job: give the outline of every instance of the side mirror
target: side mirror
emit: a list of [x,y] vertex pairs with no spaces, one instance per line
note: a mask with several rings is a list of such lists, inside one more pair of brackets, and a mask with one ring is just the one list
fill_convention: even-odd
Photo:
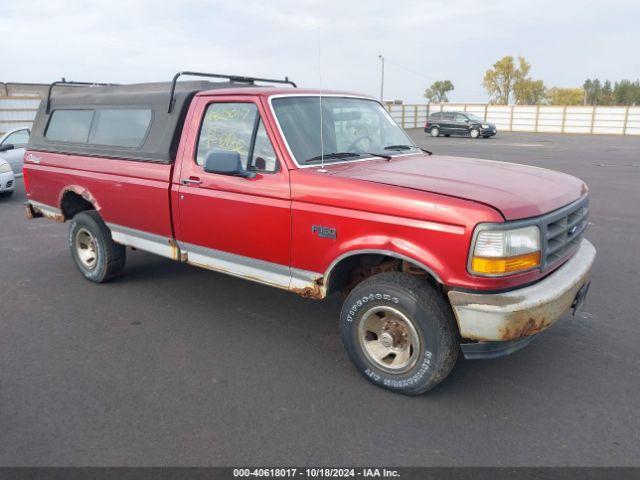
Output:
[[246,178],[254,178],[256,174],[243,168],[241,161],[240,155],[238,152],[218,149],[215,149],[207,153],[204,163],[204,172],[234,176],[238,176]]
[[11,144],[6,144],[1,146],[0,147],[0,152],[2,152],[15,149],[15,145]]

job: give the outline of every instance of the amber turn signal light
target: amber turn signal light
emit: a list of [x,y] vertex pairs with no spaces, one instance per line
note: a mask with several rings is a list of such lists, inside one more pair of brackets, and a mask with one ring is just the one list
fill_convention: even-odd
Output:
[[501,275],[528,270],[539,266],[541,257],[539,251],[521,255],[503,258],[481,257],[473,257],[472,262],[472,268],[475,273],[489,275]]

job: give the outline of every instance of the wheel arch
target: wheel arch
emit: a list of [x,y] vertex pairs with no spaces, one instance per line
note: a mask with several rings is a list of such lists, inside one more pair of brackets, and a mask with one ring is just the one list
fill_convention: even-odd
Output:
[[324,275],[324,290],[325,296],[340,290],[347,285],[350,279],[349,276],[354,270],[362,266],[363,259],[374,260],[378,260],[381,264],[389,260],[394,260],[399,261],[402,267],[409,266],[408,273],[417,273],[421,271],[436,284],[443,285],[441,278],[433,268],[418,260],[408,255],[391,250],[381,249],[359,249],[346,252],[334,259],[327,269]]
[[100,211],[100,207],[95,198],[87,188],[77,185],[68,185],[60,193],[58,202],[62,216],[64,221],[70,220],[74,216],[81,211],[92,210]]

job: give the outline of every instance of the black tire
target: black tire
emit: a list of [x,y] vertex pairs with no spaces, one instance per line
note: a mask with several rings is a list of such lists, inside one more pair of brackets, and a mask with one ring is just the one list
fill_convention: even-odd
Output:
[[[398,272],[387,272],[370,277],[354,288],[348,296],[342,308],[340,321],[342,340],[348,354],[358,371],[371,382],[378,386],[408,395],[416,395],[424,393],[433,388],[446,378],[456,363],[459,351],[459,345],[456,326],[452,311],[442,294],[426,281],[414,276]],[[395,372],[387,371],[370,358],[363,343],[362,332],[368,318],[372,318],[379,309],[389,309],[398,312],[411,322],[419,338],[419,346],[416,350],[415,363],[408,365],[406,370]]]
[[[69,234],[69,245],[72,257],[77,267],[87,280],[98,283],[103,283],[122,273],[126,259],[126,251],[124,246],[116,243],[112,240],[111,232],[96,210],[88,210],[79,213],[71,219]],[[77,245],[79,234],[86,238],[91,237],[94,250],[94,260],[88,264],[80,258],[80,249]]]
[[440,133],[440,131],[439,127],[435,126],[431,128],[429,132],[432,137],[438,137]]
[[0,192],[0,197],[11,197],[15,191],[11,190],[9,191]]
[[450,137],[450,134],[444,134],[445,137]]

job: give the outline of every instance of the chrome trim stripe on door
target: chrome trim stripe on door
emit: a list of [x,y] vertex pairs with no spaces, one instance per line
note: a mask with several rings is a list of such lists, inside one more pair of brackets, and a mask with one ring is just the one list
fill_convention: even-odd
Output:
[[290,282],[290,271],[289,267],[265,261],[200,246],[184,242],[177,242],[182,252],[186,253],[187,259],[187,263],[211,269],[236,276],[253,280],[270,285],[276,286],[280,288],[288,289]]
[[323,298],[325,290],[318,286],[317,281],[323,274],[297,269],[293,269],[288,266],[200,246],[185,242],[176,242],[171,238],[111,223],[108,223],[114,241],[118,243],[179,261],[184,261],[190,264],[253,281],[300,293],[307,292],[313,290]]
[[187,263],[203,267],[242,278],[288,290],[295,290],[313,287],[313,279],[320,278],[321,274],[291,268],[287,266],[262,260],[231,253],[200,246],[184,242],[177,242],[181,252],[186,255]]

